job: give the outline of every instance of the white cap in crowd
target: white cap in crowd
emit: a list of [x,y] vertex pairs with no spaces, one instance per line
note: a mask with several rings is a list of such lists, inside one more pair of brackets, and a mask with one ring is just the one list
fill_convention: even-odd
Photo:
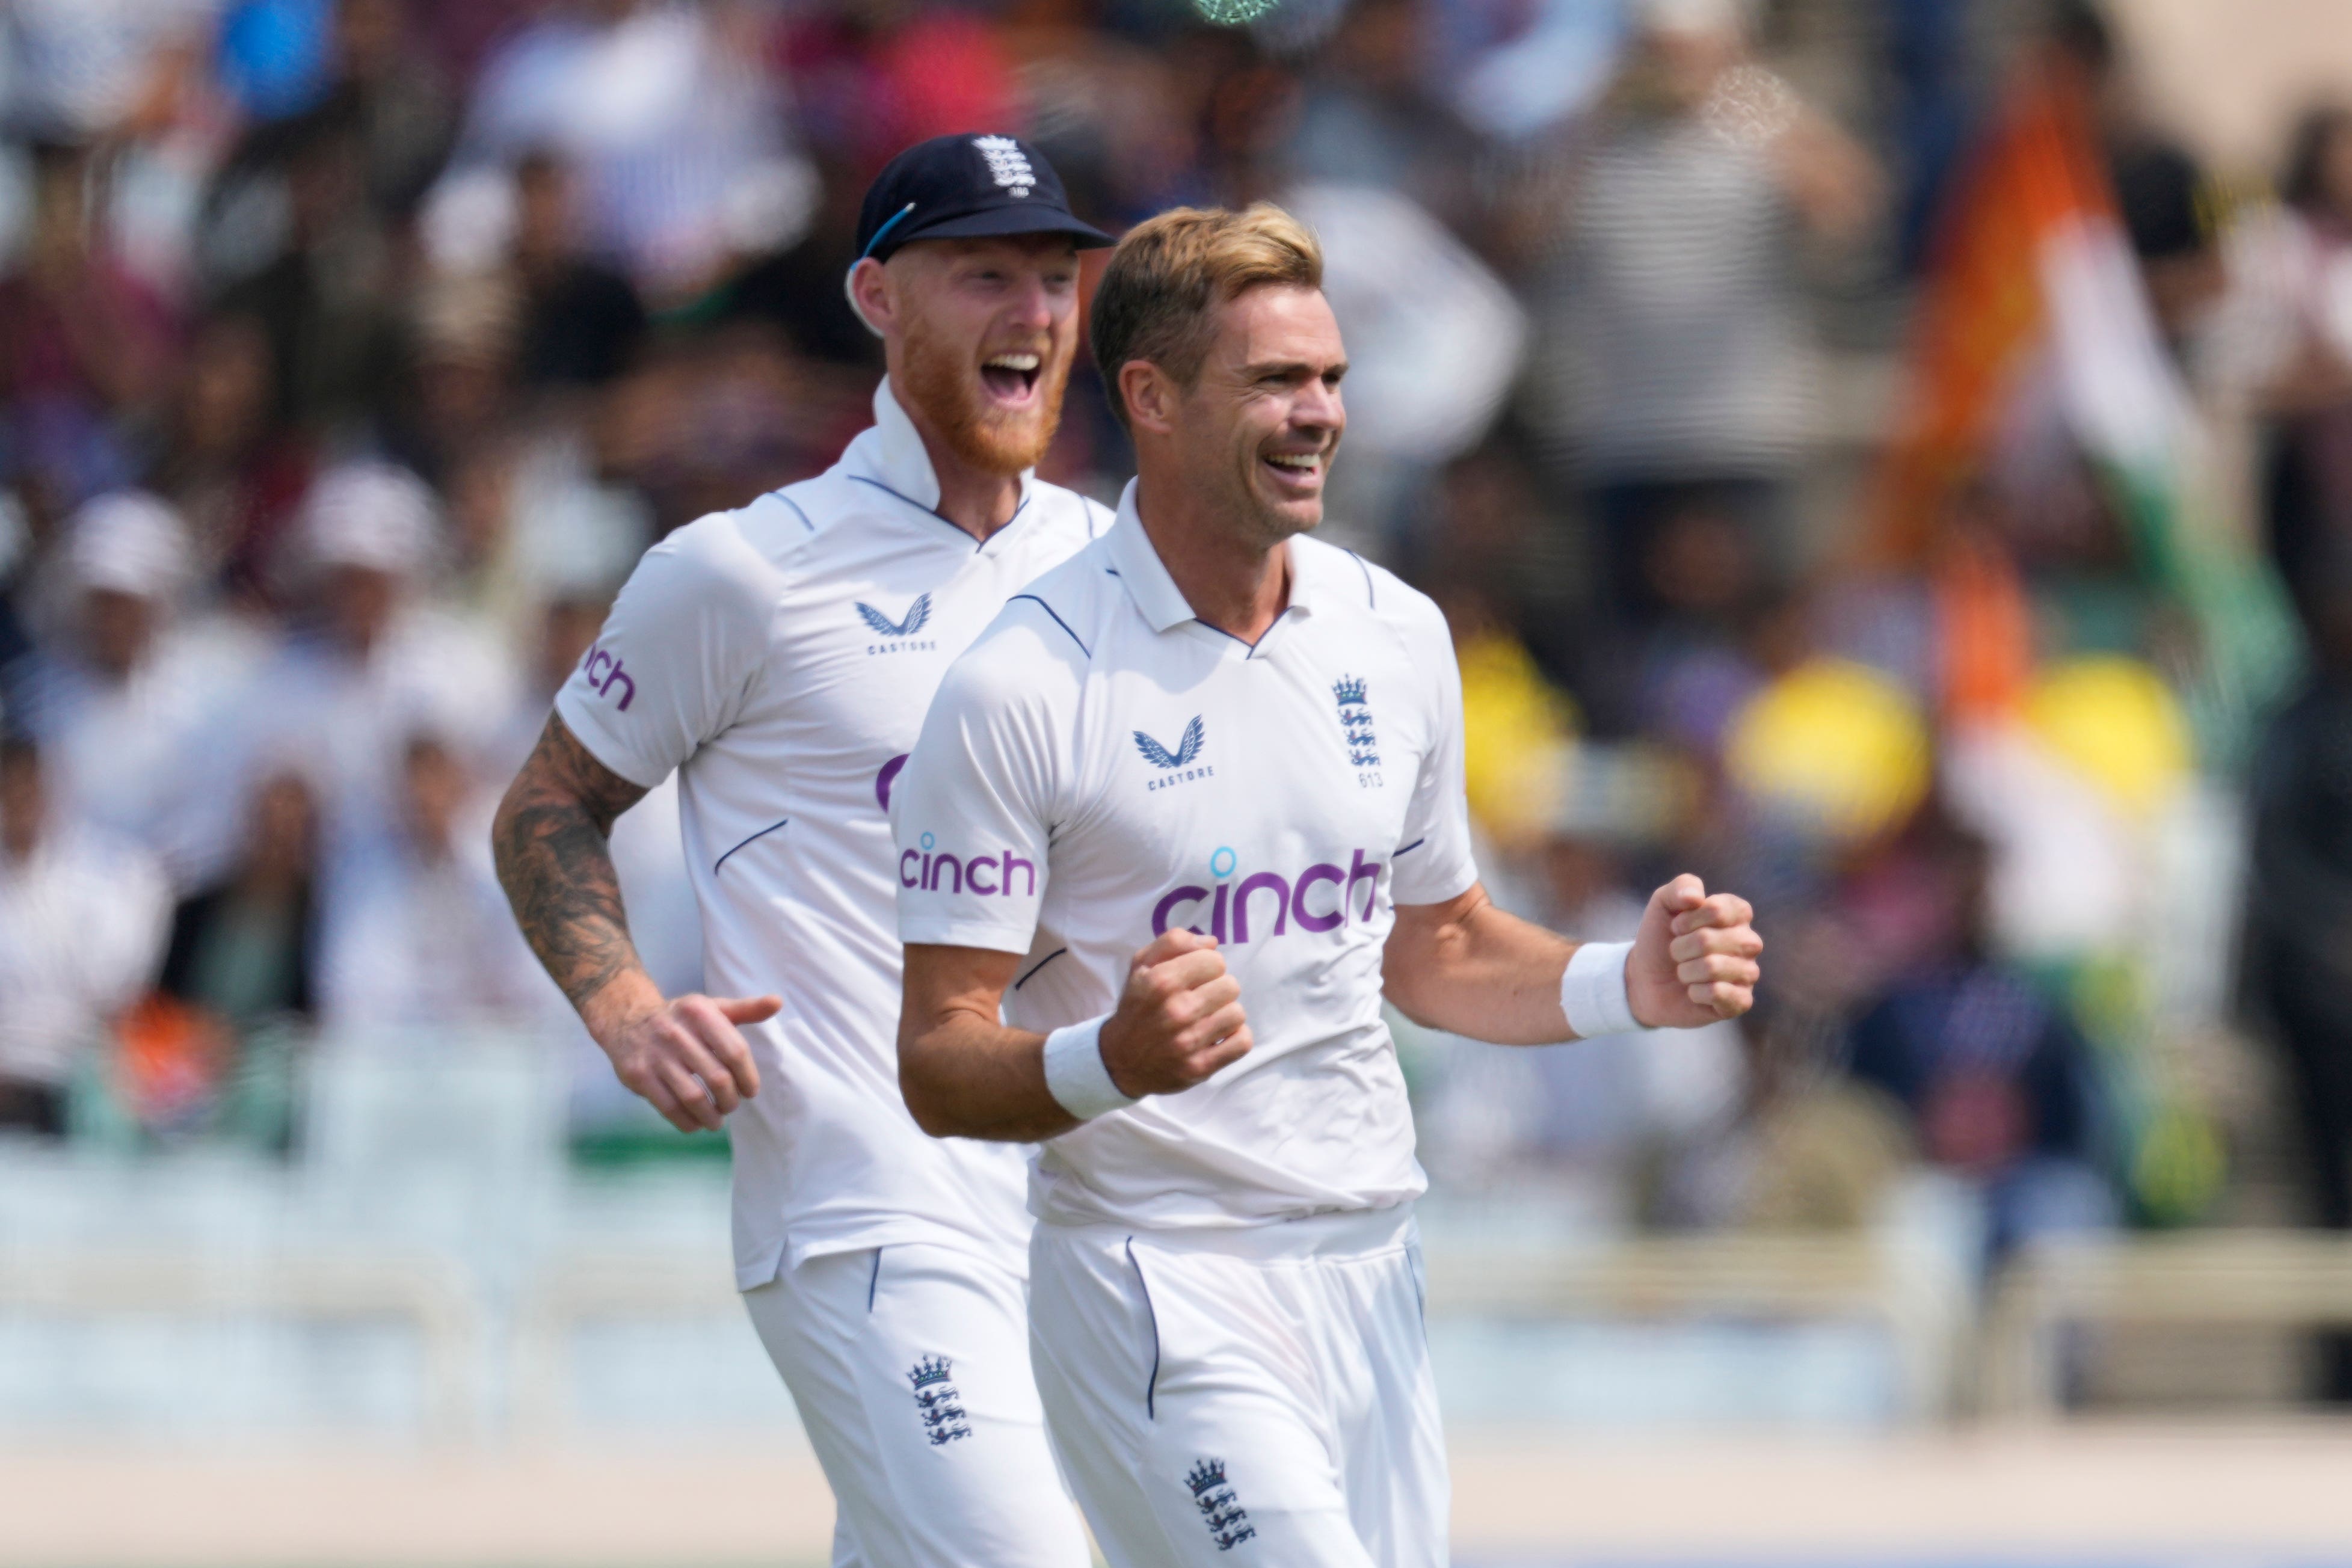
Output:
[[304,504],[301,535],[309,565],[316,568],[357,567],[404,578],[419,577],[432,568],[439,547],[440,517],[433,494],[416,476],[403,466],[376,461],[356,461],[332,468],[316,480]]
[[170,600],[188,582],[194,563],[187,530],[177,511],[159,497],[139,489],[107,492],[83,505],[69,519],[63,560],[71,584],[81,590],[106,590],[146,599]]

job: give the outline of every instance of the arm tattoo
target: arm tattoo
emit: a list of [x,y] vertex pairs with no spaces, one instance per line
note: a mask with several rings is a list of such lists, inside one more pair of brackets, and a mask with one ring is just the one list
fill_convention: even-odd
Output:
[[629,933],[607,840],[614,820],[647,792],[603,766],[551,713],[536,747],[500,803],[492,830],[498,875],[521,929],[542,965],[577,1009],[618,975],[642,967]]

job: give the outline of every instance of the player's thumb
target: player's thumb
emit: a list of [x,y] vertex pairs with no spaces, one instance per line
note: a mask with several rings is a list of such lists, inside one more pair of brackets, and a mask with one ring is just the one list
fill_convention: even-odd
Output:
[[714,998],[719,1012],[730,1022],[739,1025],[761,1022],[773,1017],[782,1009],[781,997],[769,995],[754,998]]
[[1696,874],[1685,873],[1676,876],[1659,889],[1656,897],[1668,915],[1679,915],[1696,909],[1706,901],[1706,894],[1704,882]]

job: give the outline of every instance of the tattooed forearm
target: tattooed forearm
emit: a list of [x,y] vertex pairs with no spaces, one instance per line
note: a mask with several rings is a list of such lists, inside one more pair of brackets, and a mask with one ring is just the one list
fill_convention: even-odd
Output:
[[491,830],[497,871],[516,918],[539,959],[575,1008],[582,1009],[614,978],[644,970],[628,930],[608,841],[614,821],[646,792],[599,763],[551,714],[532,754],[503,798]]

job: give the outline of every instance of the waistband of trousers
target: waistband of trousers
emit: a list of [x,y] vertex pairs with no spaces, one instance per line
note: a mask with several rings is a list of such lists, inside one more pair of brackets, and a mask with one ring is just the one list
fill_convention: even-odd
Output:
[[1071,1227],[1041,1220],[1034,1233],[1038,1240],[1122,1244],[1129,1240],[1169,1251],[1210,1253],[1261,1260],[1361,1257],[1399,1250],[1418,1240],[1414,1205],[1409,1201],[1386,1207],[1337,1211],[1253,1225],[1216,1228],[1151,1228],[1097,1223]]

